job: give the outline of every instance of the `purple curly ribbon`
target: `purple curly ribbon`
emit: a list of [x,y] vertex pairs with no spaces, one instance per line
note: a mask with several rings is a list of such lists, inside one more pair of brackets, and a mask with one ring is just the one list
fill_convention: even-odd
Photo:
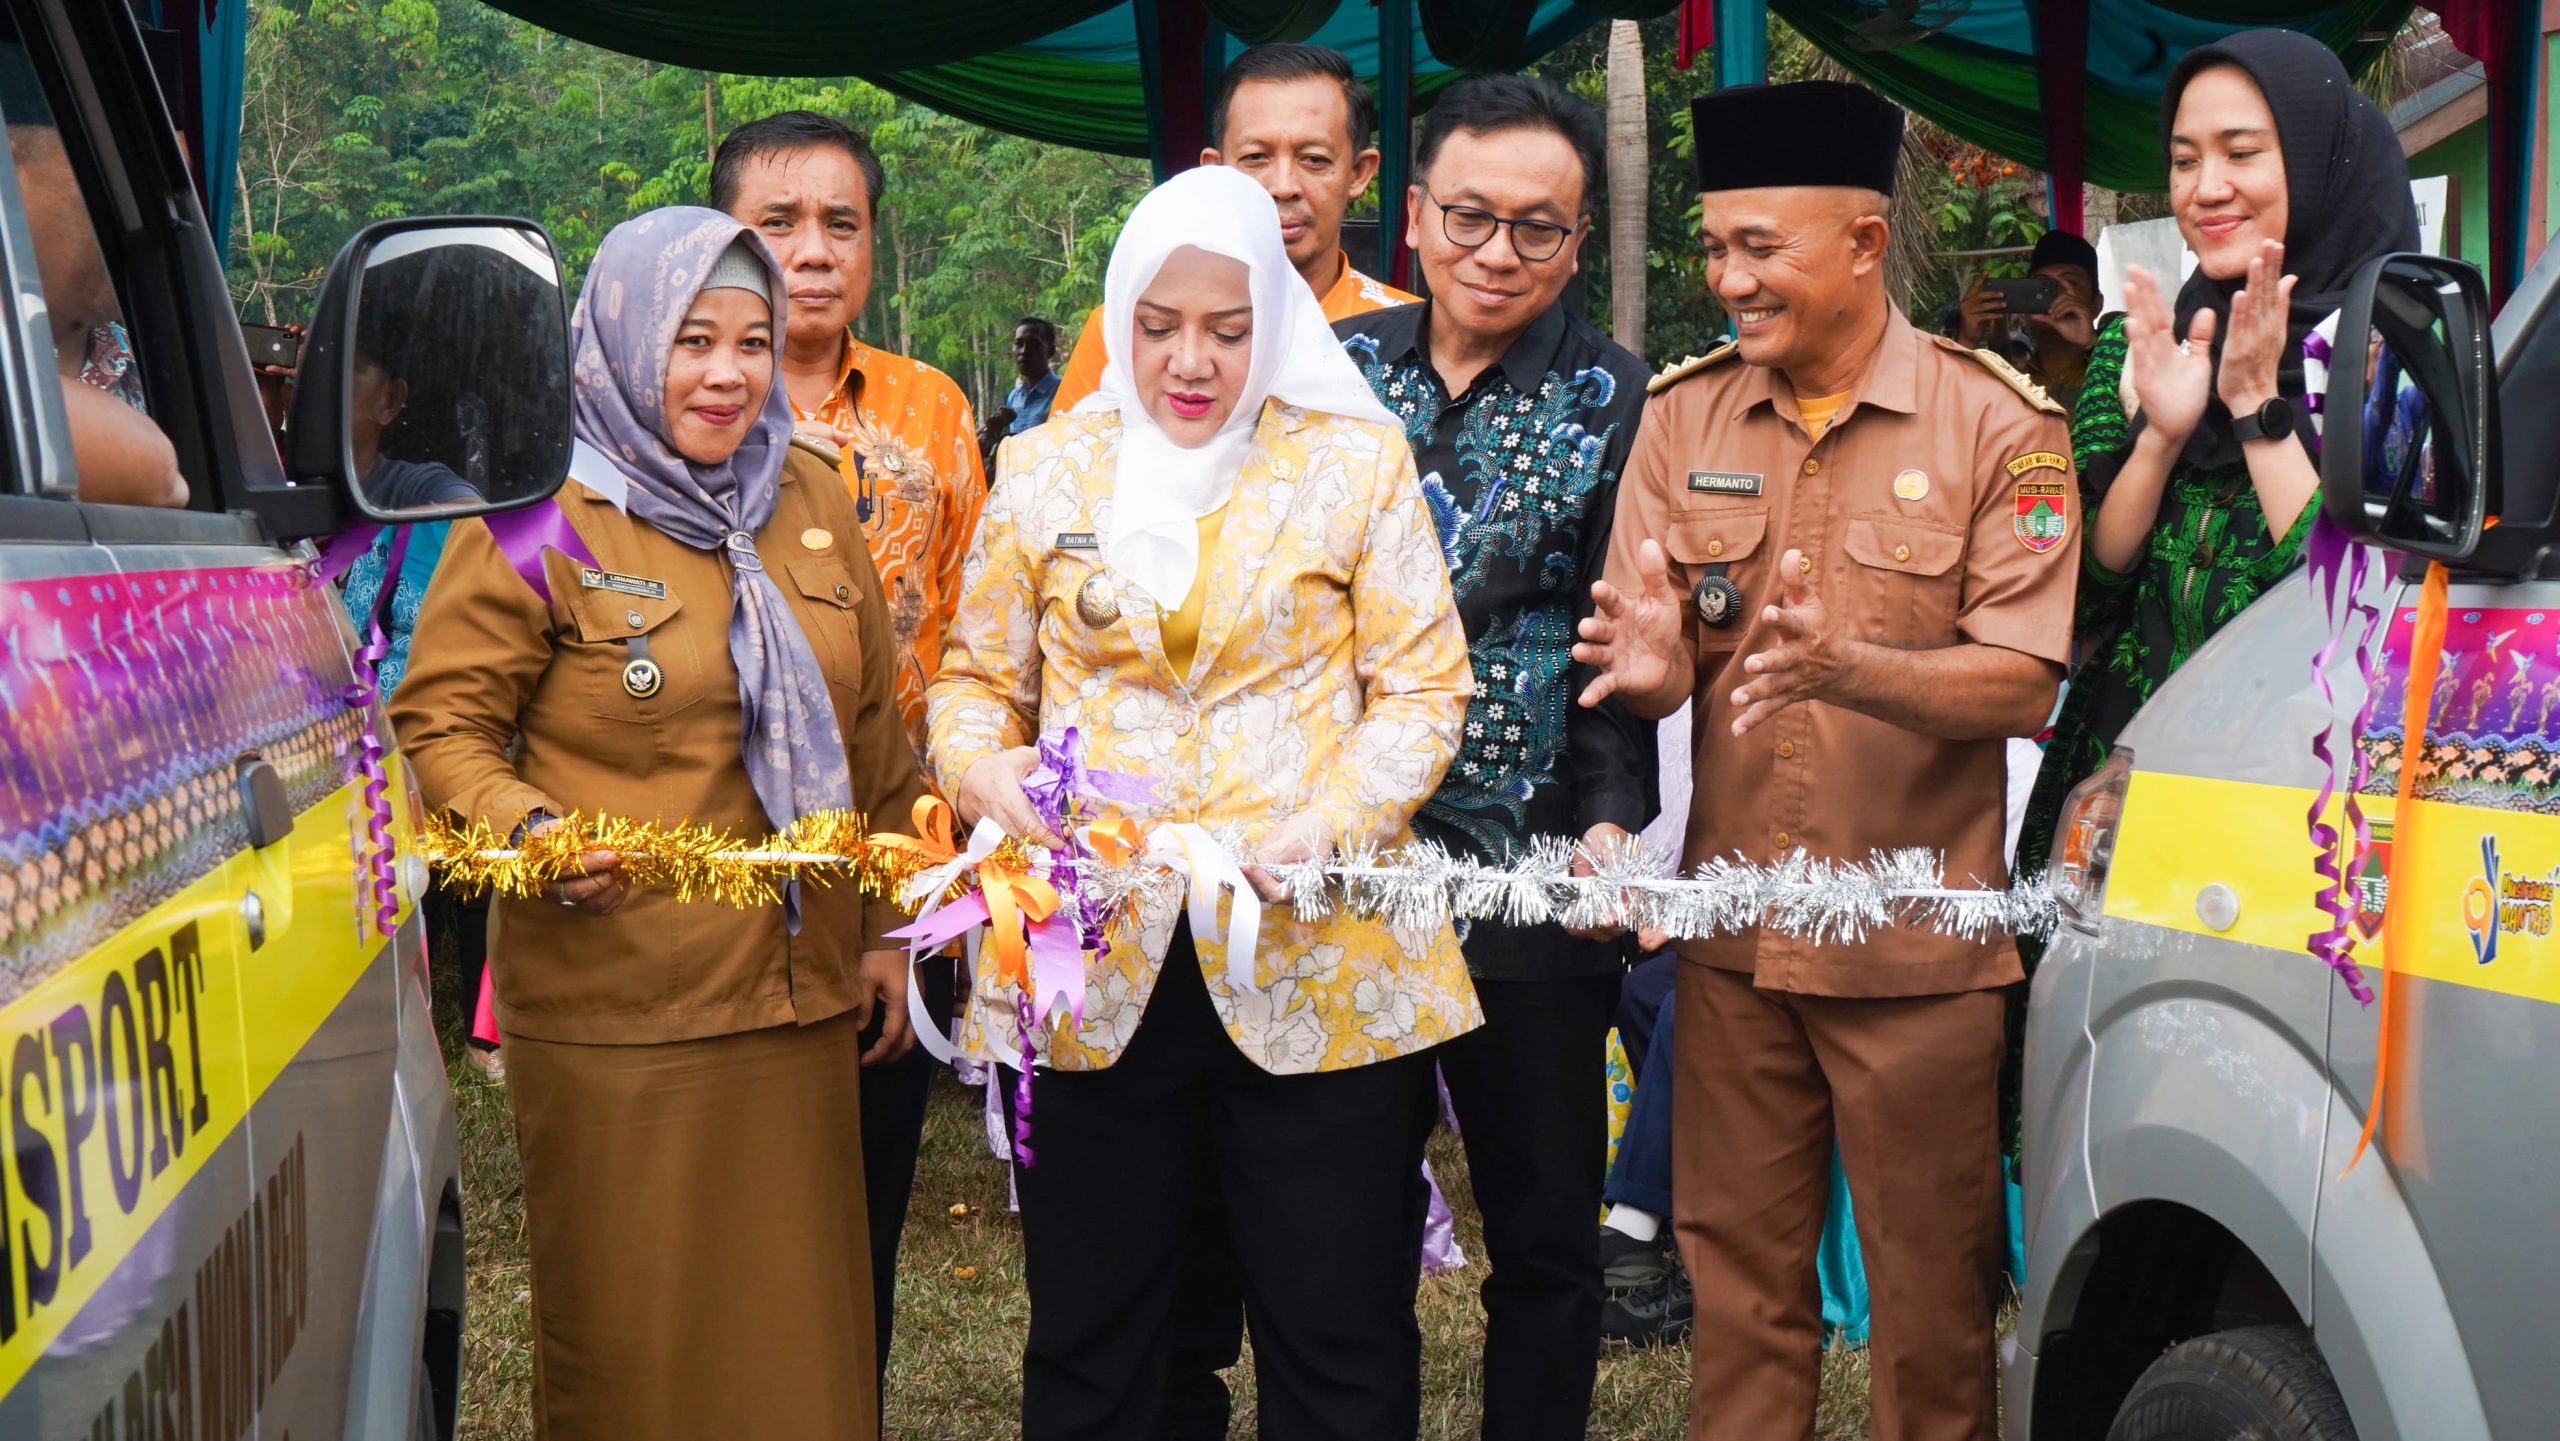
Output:
[[1022,1035],[1022,1069],[1013,1075],[1013,1161],[1018,1167],[1031,1165],[1031,1064],[1038,1058],[1031,1048],[1031,992],[1026,989],[1013,992],[1013,1018]]
[[[2357,799],[2371,772],[2371,756],[2358,744],[2345,803],[2346,834],[2326,820],[2326,811],[2336,790],[2338,765],[2330,744],[2335,722],[2325,721],[2310,746],[2322,769],[2322,782],[2309,813],[2309,834],[2315,853],[2314,869],[2321,881],[2313,898],[2331,924],[2307,937],[2309,952],[2335,971],[2358,1001],[2369,1006],[2375,997],[2353,957],[2351,925],[2355,911],[2349,888],[2371,846],[2370,828]],[[2364,679],[2366,694],[2355,719],[2353,736],[2366,734],[2377,702],[2371,664],[2371,645],[2381,622],[2381,609],[2360,597],[2372,561],[2367,547],[2353,543],[2325,514],[2316,516],[2305,547],[2309,566],[2332,625],[2330,636],[2312,660],[2312,674],[2325,714],[2334,716],[2334,695],[2325,672],[2359,613],[2366,619],[2355,650],[2358,674]],[[2348,602],[2343,612],[2338,603],[2342,573]],[[2346,848],[2347,832],[2352,834],[2352,850]]]
[[[353,681],[340,692],[342,701],[362,716],[359,769],[365,818],[365,842],[359,891],[370,904],[373,925],[386,938],[397,929],[398,904],[394,861],[397,846],[391,833],[393,814],[387,797],[388,779],[378,721],[378,665],[390,649],[377,604],[367,621],[367,636],[354,657]],[[396,585],[410,534],[404,526],[394,531],[386,563],[384,587],[386,596]],[[320,564],[324,569],[335,560],[342,571],[352,556],[340,560],[340,552],[357,533],[352,531],[334,541]],[[369,547],[377,527],[364,527],[362,538],[352,547],[357,554]]]

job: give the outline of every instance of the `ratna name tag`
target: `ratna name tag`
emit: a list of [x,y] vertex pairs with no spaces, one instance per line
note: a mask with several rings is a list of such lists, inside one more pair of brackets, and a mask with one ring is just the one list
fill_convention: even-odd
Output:
[[1687,487],[1689,491],[1734,495],[1757,496],[1763,494],[1764,476],[1759,473],[1694,470],[1688,473]]
[[653,599],[665,599],[666,585],[658,581],[606,571],[593,567],[581,566],[580,579],[583,587],[610,591]]
[[1061,550],[1097,550],[1099,546],[1096,534],[1091,532],[1059,532],[1055,539],[1054,548]]

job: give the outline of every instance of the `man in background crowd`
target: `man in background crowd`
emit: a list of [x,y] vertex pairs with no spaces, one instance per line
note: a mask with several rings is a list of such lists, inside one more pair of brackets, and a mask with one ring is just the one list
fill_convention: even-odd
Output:
[[[923,753],[925,685],[937,663],[986,491],[970,406],[957,384],[936,368],[865,345],[851,330],[872,290],[876,212],[888,181],[867,140],[834,118],[791,110],[739,126],[716,149],[710,203],[758,232],[782,270],[789,298],[779,367],[801,435],[835,451],[890,612],[896,698],[910,743]],[[885,1373],[894,1315],[896,1262],[935,1065],[920,1047],[895,1058],[877,1054],[881,1015],[866,1032],[861,1131],[872,1255],[878,1366]],[[952,963],[937,957],[919,968],[929,1015],[948,1017],[955,983]],[[878,1008],[906,1007],[903,992]]]
[[[1200,152],[1200,164],[1236,167],[1260,183],[1278,205],[1285,249],[1294,267],[1319,299],[1326,319],[1333,322],[1418,298],[1382,284],[1354,268],[1340,244],[1341,223],[1350,204],[1367,192],[1380,164],[1380,151],[1369,141],[1376,124],[1375,100],[1340,52],[1310,45],[1277,43],[1256,46],[1240,54],[1224,71],[1209,130],[1217,144]],[[1109,356],[1098,307],[1089,314],[1062,373],[1053,408],[1070,409],[1096,389]]]
[[2000,348],[2000,338],[2015,329],[2033,351],[2018,367],[2066,409],[2074,408],[2103,313],[2096,249],[2089,241],[2071,232],[2048,229],[2035,245],[2029,259],[2029,277],[2051,279],[2060,291],[2047,311],[2012,316],[2004,297],[1979,276],[1962,301],[1960,339],[1969,346]]
[[1047,421],[1060,381],[1052,366],[1059,340],[1054,324],[1041,317],[1024,317],[1015,326],[1009,351],[1019,377],[1001,406],[982,420],[978,437],[982,455],[991,461],[996,446],[1007,436],[1032,429]]

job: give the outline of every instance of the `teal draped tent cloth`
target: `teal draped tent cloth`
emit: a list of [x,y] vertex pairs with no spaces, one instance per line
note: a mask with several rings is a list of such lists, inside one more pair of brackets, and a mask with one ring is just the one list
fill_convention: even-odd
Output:
[[[1150,155],[1149,105],[1136,0],[947,0],[896,5],[820,0],[493,0],[501,9],[582,40],[676,64],[754,73],[856,74],[950,114],[1034,138],[1137,157]],[[2050,168],[2036,38],[2038,0],[1707,0],[1714,13],[1720,83],[1756,77],[1767,64],[1758,18],[1771,10],[1862,80],[1966,140],[2033,168]],[[2157,139],[2157,94],[2178,54],[2236,30],[2276,23],[2311,34],[2339,51],[2353,70],[2369,62],[2409,13],[2405,0],[2106,0],[2086,6],[2081,130],[2083,179],[2118,190],[2159,190],[2165,181]],[[1400,0],[1413,42],[1413,103],[1418,107],[1462,69],[1518,69],[1609,18],[1652,18],[1679,8],[1679,0]],[[1381,75],[1380,8],[1366,0],[1148,0],[1147,9],[1203,11],[1228,57],[1260,39],[1297,38],[1343,50],[1363,76]]]

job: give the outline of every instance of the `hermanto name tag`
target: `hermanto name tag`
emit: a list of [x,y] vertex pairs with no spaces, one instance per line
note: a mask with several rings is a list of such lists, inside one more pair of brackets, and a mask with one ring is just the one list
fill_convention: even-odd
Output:
[[1097,550],[1099,546],[1096,534],[1092,532],[1059,532],[1055,540],[1055,548],[1062,550]]
[[1764,476],[1758,473],[1694,470],[1688,473],[1687,490],[1694,492],[1757,496],[1763,493]]
[[664,599],[667,594],[665,584],[655,580],[605,571],[598,568],[582,566],[579,571],[582,587],[606,590],[653,599]]

